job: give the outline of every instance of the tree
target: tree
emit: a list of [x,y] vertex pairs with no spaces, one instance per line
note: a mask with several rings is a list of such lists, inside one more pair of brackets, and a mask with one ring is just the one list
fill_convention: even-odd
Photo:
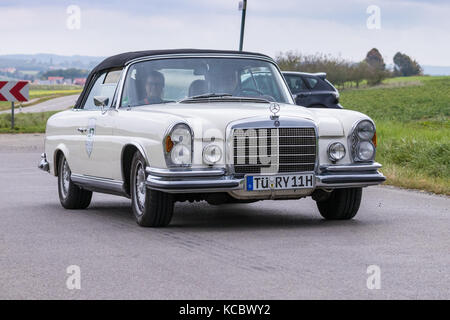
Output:
[[421,67],[416,60],[412,60],[409,56],[400,52],[397,52],[394,57],[393,59],[394,65],[395,63],[394,69],[394,73],[397,75],[402,76],[406,76],[421,75],[423,71]]
[[[281,69],[285,71],[297,71],[313,73],[316,72],[323,72],[327,73],[327,79],[338,87],[353,86],[354,83],[358,88],[361,82],[365,79],[369,85],[374,85],[379,83],[385,78],[389,76],[390,72],[385,69],[384,61],[377,49],[373,49],[368,54],[368,58],[361,62],[357,63],[352,62],[339,57],[318,53],[311,55],[304,55],[298,52],[289,51],[284,53],[279,53],[276,60]],[[373,63],[369,64],[368,60]]]
[[366,61],[368,65],[375,69],[380,70],[385,70],[385,64],[382,56],[378,49],[374,48],[367,53],[365,61]]
[[368,78],[369,76],[370,71],[370,67],[366,61],[362,61],[352,66],[351,73],[352,79],[355,83],[357,88],[359,88],[359,85],[361,81]]
[[369,76],[367,80],[369,85],[373,85],[380,84],[382,80],[389,76],[390,72],[386,70],[384,61],[382,56],[378,49],[374,48],[368,52],[364,61],[369,65]]

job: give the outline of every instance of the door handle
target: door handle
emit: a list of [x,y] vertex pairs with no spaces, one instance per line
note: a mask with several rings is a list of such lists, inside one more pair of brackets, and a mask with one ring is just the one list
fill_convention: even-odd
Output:
[[77,131],[81,133],[86,133],[87,132],[87,128],[84,128],[81,127],[77,128]]

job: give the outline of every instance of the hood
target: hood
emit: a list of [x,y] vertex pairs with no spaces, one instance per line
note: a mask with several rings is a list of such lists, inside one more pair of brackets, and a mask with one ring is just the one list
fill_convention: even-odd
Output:
[[[173,103],[136,107],[135,110],[139,110],[145,112],[152,112],[163,113],[180,118],[186,121],[191,125],[201,119],[204,125],[208,125],[216,128],[225,130],[226,126],[231,122],[236,120],[255,117],[267,117],[269,120],[272,113],[269,109],[270,104],[264,103],[236,103],[221,102],[217,103],[185,103]],[[283,117],[297,117],[303,119],[307,119],[315,121],[315,117],[313,113],[306,108],[300,106],[287,104],[280,104],[280,112],[278,113],[281,121]]]
[[[172,122],[177,121],[186,121],[195,130],[219,129],[224,133],[229,123],[238,120],[252,118],[265,118],[269,119],[272,114],[267,103],[235,102],[212,102],[210,103],[172,103],[156,105],[150,105],[132,108],[137,111],[157,113],[167,115],[168,121]],[[311,109],[296,105],[280,103],[279,119],[283,122],[283,117],[295,118],[312,120],[317,125],[320,137],[333,136],[341,136],[345,134],[344,129],[346,126],[346,122],[351,121],[355,118],[359,118],[364,115],[354,111],[341,109]]]

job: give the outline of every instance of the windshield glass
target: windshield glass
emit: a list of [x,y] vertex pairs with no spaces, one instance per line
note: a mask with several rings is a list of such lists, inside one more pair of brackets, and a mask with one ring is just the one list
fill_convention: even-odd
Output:
[[263,60],[243,58],[202,58],[175,58],[145,61],[136,63],[130,66],[126,76],[122,97],[121,106],[126,107],[131,107],[150,104],[158,104],[183,100],[188,98],[195,99],[205,98],[200,96],[219,96],[224,95],[228,98],[236,97],[247,98],[259,98],[282,103],[293,103],[291,96],[277,68],[271,63]]

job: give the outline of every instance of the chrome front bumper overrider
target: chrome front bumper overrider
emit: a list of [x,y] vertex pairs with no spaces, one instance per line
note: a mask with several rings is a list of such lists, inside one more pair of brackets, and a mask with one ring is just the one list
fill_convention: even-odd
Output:
[[316,175],[316,186],[325,189],[330,188],[338,188],[361,187],[380,184],[384,182],[386,179],[384,175],[377,170],[383,166],[380,164],[375,162],[370,164],[333,165],[324,165],[319,167],[320,174]]
[[49,172],[50,167],[46,157],[46,153],[42,153],[41,155],[41,159],[38,165],[38,168],[44,171]]
[[[245,190],[244,176],[239,176],[227,175],[225,169],[218,168],[194,169],[164,169],[147,167],[146,170],[147,175],[146,184],[149,188],[170,193],[192,193],[215,192],[226,192],[238,190]],[[382,166],[378,163],[370,164],[334,165],[319,166],[319,173],[315,174],[316,182],[316,188],[327,189],[359,187],[363,187],[380,184],[386,180],[383,174],[377,170]]]
[[225,169],[198,169],[178,170],[153,168],[147,167],[146,170],[147,176],[146,183],[147,187],[157,190],[172,193],[185,193],[208,192],[225,192],[238,189],[242,189],[241,184],[243,179],[236,179],[225,175]]

